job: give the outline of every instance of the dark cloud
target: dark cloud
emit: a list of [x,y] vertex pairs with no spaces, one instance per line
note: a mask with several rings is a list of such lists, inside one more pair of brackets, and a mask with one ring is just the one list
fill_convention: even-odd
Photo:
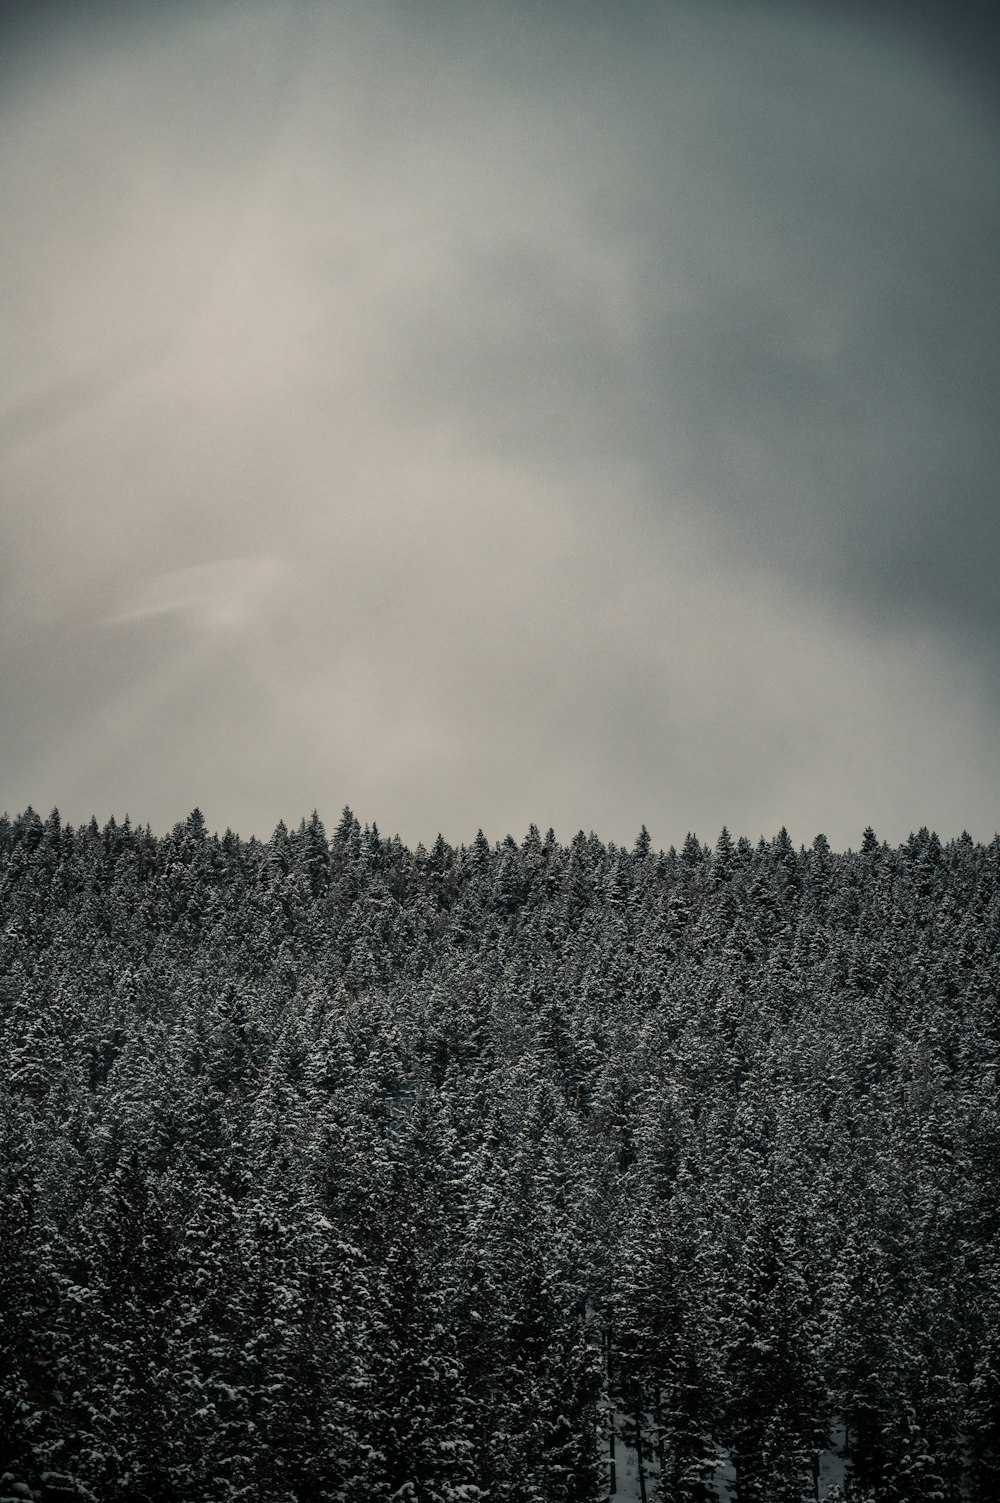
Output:
[[[977,10],[885,7],[873,11],[716,10],[732,24],[707,52],[700,24],[673,28],[673,55],[661,35],[654,60],[608,58],[607,96],[593,114],[616,139],[583,189],[586,233],[621,252],[617,288],[572,253],[527,239],[470,247],[458,263],[446,297],[424,308],[400,389],[465,413],[502,450],[528,447],[547,458],[628,456],[646,467],[652,496],[684,490],[724,520],[725,541],[841,592],[876,622],[930,619],[983,662],[1000,688],[1000,595],[992,584],[1000,548],[998,392],[1000,388],[1000,304],[995,248],[1000,238],[1000,115],[956,86],[957,61],[980,50],[981,67],[990,66],[993,32]],[[415,369],[434,370],[438,383],[417,384]]]

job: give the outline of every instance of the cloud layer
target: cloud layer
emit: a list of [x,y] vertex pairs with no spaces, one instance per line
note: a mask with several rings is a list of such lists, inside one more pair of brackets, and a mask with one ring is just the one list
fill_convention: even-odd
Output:
[[991,256],[997,226],[1000,132],[982,88],[889,11],[880,24],[801,6],[396,6],[221,3],[105,13],[22,36],[0,124],[4,132],[5,369],[0,378],[0,464],[5,496],[0,581],[4,802],[170,823],[197,802],[213,824],[261,833],[316,806],[329,817],[344,804],[413,840],[523,831],[529,821],[628,840],[644,821],[663,844],[729,827],[856,843],[865,823],[896,839],[921,823],[989,837],[995,829],[997,454],[997,312]]

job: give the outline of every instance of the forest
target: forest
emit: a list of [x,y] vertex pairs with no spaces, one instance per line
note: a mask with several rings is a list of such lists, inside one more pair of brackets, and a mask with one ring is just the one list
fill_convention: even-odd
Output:
[[329,834],[317,815],[264,841],[210,833],[199,810],[162,837],[127,821],[73,826],[29,810],[0,822],[0,1499],[108,1503],[596,1503],[621,1485],[621,1458],[634,1456],[648,1503],[793,1503],[829,1496],[873,1503],[996,1503],[1000,1483],[1000,846],[918,832],[894,849],[867,829],[856,851],[729,836],[658,852],[643,828],[633,846],[540,834],[410,848],[346,811]]

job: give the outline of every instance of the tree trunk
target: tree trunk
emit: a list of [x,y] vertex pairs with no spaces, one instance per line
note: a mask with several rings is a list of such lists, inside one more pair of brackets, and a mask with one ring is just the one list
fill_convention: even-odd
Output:
[[616,1469],[615,1416],[612,1376],[612,1339],[610,1325],[605,1331],[604,1335],[606,1354],[606,1365],[609,1429],[609,1495],[615,1495],[617,1491]]
[[643,1457],[641,1419],[641,1390],[637,1389],[634,1415],[635,1423],[635,1444],[638,1467],[638,1473],[641,1503],[647,1503],[647,1497]]
[[657,1384],[653,1390],[653,1410],[656,1429],[656,1453],[661,1478],[665,1471],[665,1452],[663,1436],[663,1428],[661,1394],[660,1388]]
[[617,1493],[616,1471],[614,1410],[610,1407],[609,1412],[610,1418],[609,1441],[609,1496]]

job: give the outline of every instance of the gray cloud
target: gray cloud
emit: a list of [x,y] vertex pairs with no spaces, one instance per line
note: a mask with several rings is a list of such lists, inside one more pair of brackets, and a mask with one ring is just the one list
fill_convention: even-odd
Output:
[[316,805],[329,814],[344,802],[411,839],[524,829],[529,820],[628,839],[644,820],[664,843],[721,826],[855,840],[866,822],[895,837],[922,823],[992,835],[996,701],[994,547],[996,316],[990,286],[999,143],[995,114],[888,11],[881,27],[801,7],[714,5],[534,7],[231,5],[107,12],[103,25],[23,48],[20,82],[4,106],[5,365],[0,666],[9,710],[2,736],[8,805],[58,803],[69,819],[114,811],[163,825],[200,803],[212,823],[261,832]]
[[[726,10],[726,32],[708,39],[702,16],[685,12],[647,64],[632,58],[607,83],[604,128],[613,136],[618,105],[630,94],[632,107],[617,133],[621,162],[601,162],[597,176],[609,200],[590,192],[591,156],[582,154],[578,241],[606,247],[603,282],[581,258],[546,244],[491,241],[463,258],[447,308],[429,308],[402,383],[403,404],[411,402],[416,367],[443,372],[443,385],[418,388],[448,411],[457,406],[497,445],[632,456],[646,467],[650,495],[682,487],[723,519],[729,540],[849,593],[854,606],[875,618],[925,619],[928,611],[996,676],[995,635],[1000,597],[993,586],[1000,508],[993,504],[1000,453],[995,407],[1000,380],[1000,318],[994,248],[1000,224],[1000,129],[974,94],[957,92],[935,60],[900,37],[800,10]],[[489,370],[468,382],[487,348]]]

